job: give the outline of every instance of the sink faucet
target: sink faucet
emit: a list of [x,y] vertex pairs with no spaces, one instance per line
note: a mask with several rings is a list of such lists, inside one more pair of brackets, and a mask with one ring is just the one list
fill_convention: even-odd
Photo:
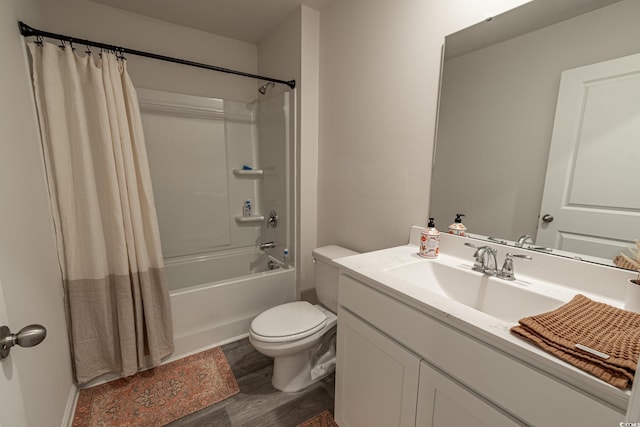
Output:
[[528,260],[532,260],[532,257],[528,255],[524,255],[508,253],[506,255],[502,269],[498,272],[497,265],[497,250],[489,246],[477,246],[468,242],[464,242],[465,245],[477,249],[474,254],[475,262],[472,270],[511,281],[515,279],[513,264],[513,259],[516,258]]
[[475,271],[490,275],[497,275],[497,250],[489,246],[481,246],[479,247],[468,242],[463,243],[467,246],[475,248],[477,250],[474,254],[475,262],[472,268]]
[[518,240],[515,246],[518,247],[522,248],[525,244],[529,244],[533,245],[535,243],[533,237],[529,235],[522,235]]
[[261,243],[259,245],[259,249],[262,250],[275,248],[276,245],[274,241],[269,242]]

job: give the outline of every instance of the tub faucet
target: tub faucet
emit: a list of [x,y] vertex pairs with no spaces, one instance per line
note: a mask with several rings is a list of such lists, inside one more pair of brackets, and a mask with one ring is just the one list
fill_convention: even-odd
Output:
[[497,250],[489,246],[481,246],[479,247],[468,242],[464,242],[465,245],[476,249],[476,252],[474,254],[475,262],[472,270],[476,271],[493,276],[497,274]]
[[262,250],[275,248],[276,245],[274,241],[269,242],[261,243],[259,245],[259,249]]

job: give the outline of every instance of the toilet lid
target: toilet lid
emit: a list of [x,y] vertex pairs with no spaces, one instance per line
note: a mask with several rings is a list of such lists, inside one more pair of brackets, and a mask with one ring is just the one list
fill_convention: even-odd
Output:
[[266,342],[286,342],[301,339],[310,335],[320,330],[325,326],[327,321],[326,316],[323,312],[313,305],[305,301],[297,301],[274,307],[258,315],[251,323],[251,332],[260,340]]

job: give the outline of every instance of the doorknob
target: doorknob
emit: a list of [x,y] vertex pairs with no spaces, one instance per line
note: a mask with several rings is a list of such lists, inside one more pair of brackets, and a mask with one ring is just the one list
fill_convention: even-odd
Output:
[[11,347],[17,344],[22,347],[31,347],[39,344],[45,339],[47,331],[43,325],[34,324],[23,327],[17,334],[13,334],[7,326],[0,326],[0,359],[6,358],[9,354]]
[[553,216],[549,214],[545,214],[542,218],[542,221],[546,223],[549,223],[553,221],[554,219],[554,217]]

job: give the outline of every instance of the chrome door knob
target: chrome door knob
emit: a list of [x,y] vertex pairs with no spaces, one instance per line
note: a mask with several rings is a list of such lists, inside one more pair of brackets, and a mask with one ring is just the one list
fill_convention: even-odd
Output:
[[31,347],[39,344],[45,339],[47,332],[44,326],[36,324],[32,324],[24,327],[17,334],[13,334],[7,326],[0,326],[0,359],[6,358],[9,354],[11,347],[18,345],[22,347]]
[[546,223],[549,223],[553,221],[554,219],[554,217],[553,216],[549,214],[545,214],[542,218],[542,221]]

